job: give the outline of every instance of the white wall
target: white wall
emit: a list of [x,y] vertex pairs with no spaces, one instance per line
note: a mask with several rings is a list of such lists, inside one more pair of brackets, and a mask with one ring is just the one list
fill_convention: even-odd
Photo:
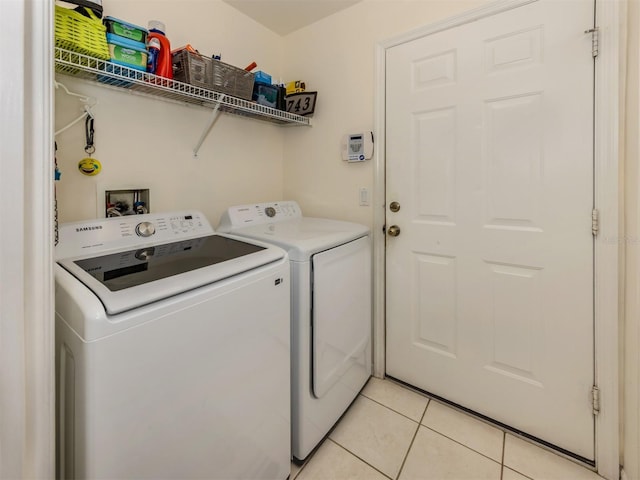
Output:
[[[281,199],[283,189],[283,129],[266,123],[227,115],[220,116],[195,160],[191,152],[211,114],[207,109],[170,103],[129,94],[121,89],[115,91],[58,75],[57,79],[73,91],[98,98],[98,105],[94,107],[96,158],[102,162],[103,172],[94,177],[83,176],[77,169],[77,162],[86,156],[84,149],[84,126],[82,122],[58,136],[58,162],[63,175],[57,189],[60,222],[97,218],[97,193],[106,187],[119,188],[139,187],[151,189],[150,206],[154,212],[187,208],[201,209],[215,226],[226,207],[234,204]],[[221,1],[180,1],[108,0],[105,4],[105,14],[145,27],[150,19],[163,20],[173,49],[189,43],[204,54],[222,51],[223,61],[242,68],[254,61],[263,69],[277,77],[281,71],[283,39]],[[56,129],[60,129],[82,112],[81,104],[58,89],[56,96]]]
[[356,132],[364,128],[374,130],[374,114],[375,46],[379,42],[407,31],[488,3],[484,0],[455,1],[437,0],[391,1],[365,0],[352,7],[290,34],[285,37],[283,71],[285,80],[304,80],[309,91],[319,91],[312,129],[287,129],[284,153],[284,197],[298,200],[305,214],[330,217],[360,222],[371,226],[373,222],[373,207],[359,207],[359,189],[364,186],[373,192],[373,162],[349,164],[340,160],[340,140],[343,134]]

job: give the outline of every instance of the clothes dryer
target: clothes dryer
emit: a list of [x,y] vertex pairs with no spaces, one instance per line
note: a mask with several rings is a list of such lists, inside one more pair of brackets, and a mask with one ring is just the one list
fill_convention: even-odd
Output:
[[161,479],[286,479],[290,472],[290,373],[289,264],[285,251],[273,245],[216,234],[200,212],[179,212],[110,218],[61,225],[55,265],[56,310],[57,478]]
[[368,227],[354,223],[328,219],[304,217],[296,201],[285,201],[231,207],[223,214],[218,231],[277,245],[288,252],[291,268],[292,354],[291,358],[292,418],[292,452],[295,460],[303,461],[326,435],[356,397],[371,375],[372,284],[371,267],[371,241]]

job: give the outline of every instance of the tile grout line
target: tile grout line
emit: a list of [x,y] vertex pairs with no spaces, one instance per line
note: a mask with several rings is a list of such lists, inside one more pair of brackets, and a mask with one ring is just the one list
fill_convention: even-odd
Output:
[[[303,470],[324,442],[330,441],[351,455],[378,472],[388,479],[393,480],[392,478],[351,451],[330,437],[331,434],[336,428],[351,407],[350,405],[333,427],[329,431],[325,437],[309,455],[294,478],[289,480],[294,480],[301,474]],[[413,422],[416,423],[414,419],[410,418],[403,414],[374,399],[367,396],[361,391],[356,398],[361,397],[365,398]],[[430,401],[431,400],[427,398],[427,406]]]
[[[383,380],[400,387],[405,390],[419,395],[431,401],[435,401],[440,404],[456,411],[503,432],[506,445],[506,436],[511,435],[556,456],[569,461],[581,467],[598,474],[592,465],[581,461],[554,448],[518,434],[517,430],[506,428],[498,422],[491,419],[483,417],[482,415],[464,408],[459,405],[431,395],[415,387],[398,380],[392,377],[385,377]],[[523,476],[529,480],[535,480],[511,467],[504,465],[503,466]],[[473,451],[482,455],[497,463],[499,462],[459,442],[457,442]],[[450,438],[435,430],[430,429],[448,438]],[[503,445],[503,455],[505,447],[507,446]]]
[[[304,462],[300,467],[300,468],[296,474],[293,478],[290,478],[290,480],[295,480],[301,474],[303,470],[309,462],[310,458],[309,458],[304,461]],[[292,463],[294,463],[293,460]]]
[[[418,420],[418,425],[427,428],[433,432],[442,436],[466,448],[471,451],[480,455],[487,459],[499,464],[502,467],[503,467],[506,431],[500,430],[503,434],[502,457],[502,462],[488,456],[474,449],[469,446],[446,435],[441,432],[422,423],[426,414],[426,412],[433,399],[407,388],[402,385],[398,385],[406,390],[418,394],[427,400],[427,404],[419,421]],[[363,391],[359,394],[365,398],[388,409],[389,410],[402,416],[414,422],[417,421],[399,412],[375,399],[368,396]],[[400,472],[401,472],[408,455],[408,451],[407,453],[401,467]],[[409,448],[410,449],[417,434],[417,430]],[[501,469],[501,475],[500,480],[502,480],[502,468]],[[470,415],[471,419],[475,417]],[[454,410],[458,411],[460,410],[454,409]]]
[[429,398],[424,410],[419,422],[418,421],[417,427],[412,439],[406,452],[398,472],[396,479],[399,479],[407,460],[410,451],[414,443],[418,433],[422,421],[431,402]]
[[503,430],[504,436],[503,445],[502,466],[501,480],[503,480],[503,476],[505,468],[508,468],[513,471],[524,477],[528,480],[533,480],[532,477],[528,476],[512,467],[507,467],[504,462],[505,458],[506,448],[506,442],[507,432]]
[[497,464],[502,465],[499,461],[484,454],[459,441],[444,434],[427,425],[421,424],[421,425],[433,432],[459,445]]
[[506,443],[506,432],[503,431],[503,441],[502,450],[501,463],[501,467],[500,480],[503,480],[504,474],[505,465],[504,464],[505,455]]
[[[420,423],[422,416],[420,420],[416,420],[394,409],[389,406],[384,404],[377,400],[368,396],[365,394],[361,392],[360,395],[361,396],[390,410],[393,412],[398,414],[402,416],[407,419],[411,420],[412,422],[416,422]],[[427,400],[427,406],[431,400],[427,397],[423,397]],[[425,407],[425,412],[426,410],[426,405]],[[423,415],[424,417],[424,411],[423,413],[422,417]]]
[[[422,426],[445,438],[464,447],[469,450],[482,456],[487,459],[499,464],[503,468],[502,463],[448,436],[422,423],[426,414],[427,409],[433,400],[426,396],[420,395],[427,400],[427,404],[419,421],[418,422],[418,427]],[[388,409],[389,410],[402,416],[414,422],[417,421],[405,415],[384,404],[379,401],[368,396],[363,391],[359,394],[365,398]],[[507,432],[501,431],[503,434],[502,456],[504,457],[504,443],[505,445],[504,437]],[[400,474],[408,456],[408,450],[403,461],[398,476]],[[418,428],[409,447],[409,451],[417,435]],[[501,469],[501,476],[500,480],[502,480],[502,468]],[[409,389],[405,389],[408,391],[413,391]]]
[[393,480],[390,476],[386,474],[357,455],[342,445],[331,438],[327,437],[328,438],[324,441],[330,441],[337,446],[342,449],[346,452],[359,460],[376,471],[382,475],[386,478]]
[[[457,440],[456,440],[433,428],[422,423],[426,414],[426,410],[434,399],[419,390],[410,388],[389,378],[382,379],[408,392],[416,394],[427,400],[427,405],[418,424],[418,428],[415,433],[398,473],[398,479],[401,474],[416,437],[420,426],[427,428],[433,432],[485,458],[496,463],[501,467],[499,480],[504,480],[504,472],[506,468],[520,475],[528,480],[534,480],[534,479],[511,467],[506,466],[505,462],[506,448],[506,438],[509,431],[489,421],[485,420],[481,417],[468,412],[455,406],[440,402],[443,405],[501,431],[503,435],[503,443],[501,451],[501,460],[497,460],[486,455]],[[363,389],[359,395],[415,423],[416,420],[365,394]],[[366,462],[359,457],[340,445],[344,449],[390,479],[390,477]],[[563,457],[551,449],[544,449],[560,457]],[[591,470],[578,462],[572,462],[580,466]],[[540,447],[534,442],[527,442],[533,445]]]
[[[466,410],[455,404],[451,404],[426,394],[419,390],[398,382],[390,378],[385,378],[385,380],[401,388],[406,391],[416,394],[424,398],[429,402],[433,401],[456,412],[460,413],[472,419],[494,428],[506,434],[510,432],[495,422],[487,420],[480,415]],[[366,396],[361,391],[361,395]],[[376,401],[372,397],[371,400]],[[402,414],[400,412],[396,412]]]

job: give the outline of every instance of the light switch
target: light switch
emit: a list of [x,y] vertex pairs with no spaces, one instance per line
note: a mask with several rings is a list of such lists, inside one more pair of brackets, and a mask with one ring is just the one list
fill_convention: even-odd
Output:
[[369,192],[367,188],[365,187],[361,187],[359,193],[359,202],[360,206],[368,206],[369,204]]

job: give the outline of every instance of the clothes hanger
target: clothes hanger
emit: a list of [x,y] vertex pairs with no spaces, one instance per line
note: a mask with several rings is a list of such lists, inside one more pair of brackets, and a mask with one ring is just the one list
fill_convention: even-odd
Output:
[[94,116],[90,108],[97,104],[97,100],[95,98],[72,92],[63,84],[54,80],[54,85],[56,89],[61,88],[67,94],[78,99],[83,105],[83,113],[77,118],[59,130],[55,131],[54,136],[56,136],[72,127],[74,125],[84,119],[88,116],[93,119]]

